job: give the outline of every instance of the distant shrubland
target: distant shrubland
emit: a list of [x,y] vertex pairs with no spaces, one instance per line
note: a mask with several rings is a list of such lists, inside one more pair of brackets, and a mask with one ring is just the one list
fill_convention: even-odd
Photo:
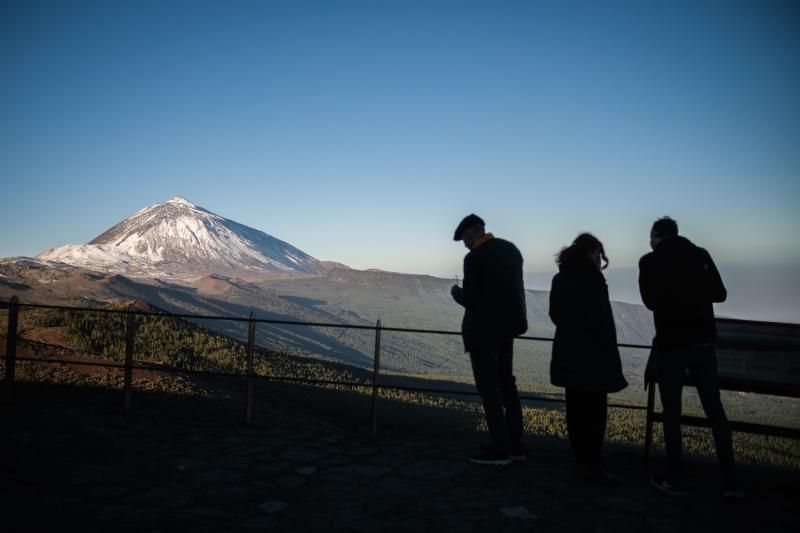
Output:
[[[172,367],[189,373],[139,372],[134,384],[137,390],[158,390],[181,394],[203,395],[210,399],[241,397],[242,379],[194,375],[192,371],[245,375],[247,343],[214,332],[189,321],[165,315],[135,315],[134,363],[155,369]],[[257,401],[280,402],[344,426],[365,429],[369,424],[372,373],[364,369],[256,346],[254,353],[254,371],[269,380],[257,382]],[[19,314],[19,354],[37,358],[55,358],[76,361],[110,361],[118,364],[124,361],[126,315],[121,313],[26,309]],[[452,436],[453,432],[475,433],[485,430],[480,400],[470,395],[387,389],[380,391],[379,414],[382,433],[392,433]],[[21,381],[41,381],[122,388],[122,373],[118,370],[62,364],[37,364],[18,362],[17,379]],[[734,439],[739,460],[800,469],[800,445],[795,440],[736,433]],[[795,400],[726,393],[725,400],[729,413],[749,413],[761,422],[789,425],[796,421]],[[526,434],[567,439],[562,403],[528,401],[523,408]],[[619,445],[641,448],[644,434],[644,411],[612,408],[609,415],[608,440]],[[454,380],[445,376],[406,376],[394,373],[381,379],[391,385],[466,391],[473,390],[468,379]],[[708,429],[685,428],[686,452],[706,456],[714,456],[713,440]],[[0,340],[5,346],[7,311],[0,311]],[[535,391],[543,397],[558,397],[559,389],[547,386]],[[655,443],[661,443],[660,425],[656,424]],[[122,310],[124,306],[118,305],[109,309]]]

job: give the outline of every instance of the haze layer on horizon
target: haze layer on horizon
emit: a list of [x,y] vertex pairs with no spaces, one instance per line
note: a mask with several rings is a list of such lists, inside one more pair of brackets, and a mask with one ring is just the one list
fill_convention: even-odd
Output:
[[[800,324],[800,263],[784,265],[718,264],[718,268],[728,291],[727,301],[714,306],[716,315],[723,317]],[[638,267],[613,267],[604,272],[608,284],[610,299],[642,305],[638,287]],[[549,290],[551,281],[555,271],[529,273],[525,275],[526,288],[536,290]]]

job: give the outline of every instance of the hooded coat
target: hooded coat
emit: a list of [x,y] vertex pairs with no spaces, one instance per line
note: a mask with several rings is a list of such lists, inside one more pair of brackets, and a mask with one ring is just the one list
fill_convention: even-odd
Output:
[[622,373],[620,354],[617,345],[616,331],[605,278],[588,256],[578,258],[560,266],[552,281],[549,314],[556,328],[553,344],[550,370],[551,382],[554,386],[579,388],[585,390],[601,392],[618,392],[628,385]]

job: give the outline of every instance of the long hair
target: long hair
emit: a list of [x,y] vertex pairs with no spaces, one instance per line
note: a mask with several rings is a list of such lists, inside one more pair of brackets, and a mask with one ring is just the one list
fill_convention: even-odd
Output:
[[609,261],[606,255],[602,242],[590,233],[580,233],[570,246],[562,249],[556,256],[556,262],[559,266],[572,264],[581,261],[587,260],[592,252],[599,249],[601,260],[601,270],[607,268]]

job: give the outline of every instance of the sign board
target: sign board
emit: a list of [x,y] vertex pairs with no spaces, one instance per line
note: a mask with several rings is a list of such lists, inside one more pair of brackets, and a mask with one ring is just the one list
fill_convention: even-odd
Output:
[[718,367],[722,389],[739,390],[781,395],[800,397],[800,325],[717,318],[716,323],[718,332],[717,349]]

